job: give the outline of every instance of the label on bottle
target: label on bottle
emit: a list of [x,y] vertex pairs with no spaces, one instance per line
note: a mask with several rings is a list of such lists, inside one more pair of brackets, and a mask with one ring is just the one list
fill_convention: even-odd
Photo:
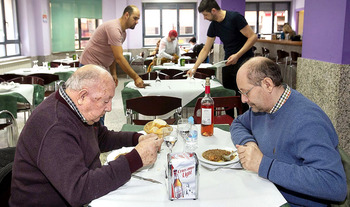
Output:
[[201,124],[204,125],[211,125],[212,123],[212,119],[211,121],[212,115],[212,109],[210,108],[202,108],[202,117]]

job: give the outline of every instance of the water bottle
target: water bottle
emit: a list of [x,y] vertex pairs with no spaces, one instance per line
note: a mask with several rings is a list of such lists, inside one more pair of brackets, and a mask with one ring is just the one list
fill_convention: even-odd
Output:
[[191,126],[189,132],[187,137],[186,135],[185,152],[194,152],[198,147],[198,130],[196,126],[195,124],[194,126],[194,120],[192,116],[188,118],[188,121]]

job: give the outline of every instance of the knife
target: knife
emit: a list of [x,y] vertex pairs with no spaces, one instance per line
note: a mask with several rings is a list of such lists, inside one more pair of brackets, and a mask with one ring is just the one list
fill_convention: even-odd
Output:
[[148,181],[153,183],[162,184],[161,182],[153,179],[147,178],[142,177],[137,175],[132,175],[132,177],[142,180]]

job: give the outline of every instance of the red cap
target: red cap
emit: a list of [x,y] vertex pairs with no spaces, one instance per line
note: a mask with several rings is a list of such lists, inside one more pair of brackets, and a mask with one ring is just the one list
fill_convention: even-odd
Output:
[[171,30],[170,32],[169,30],[169,35],[167,36],[171,37],[172,36],[177,37],[178,35],[177,31],[175,30]]

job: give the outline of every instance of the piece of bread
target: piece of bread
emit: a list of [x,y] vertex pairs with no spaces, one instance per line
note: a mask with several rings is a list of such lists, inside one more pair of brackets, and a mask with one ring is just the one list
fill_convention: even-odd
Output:
[[161,119],[155,119],[153,122],[153,126],[156,127],[161,128],[166,126],[167,125],[166,121],[165,121]]

